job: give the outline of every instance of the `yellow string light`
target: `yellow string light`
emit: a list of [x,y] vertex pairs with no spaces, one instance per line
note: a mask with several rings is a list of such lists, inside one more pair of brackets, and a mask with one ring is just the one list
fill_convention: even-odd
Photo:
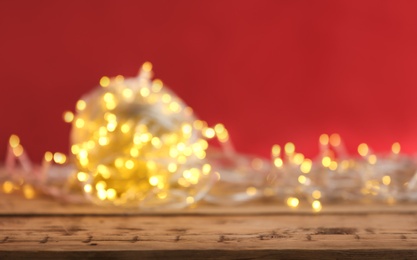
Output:
[[396,142],[394,144],[393,142],[392,148],[392,152],[395,154],[399,154],[401,150],[401,146],[400,143]]
[[358,153],[362,156],[364,157],[367,156],[367,155],[369,151],[368,145],[364,143],[363,143],[359,145],[358,148]]
[[287,202],[287,205],[292,208],[294,208],[298,207],[299,203],[299,199],[295,197],[289,197],[286,202]]
[[323,145],[328,145],[329,141],[329,136],[326,134],[322,134],[319,139],[320,144]]
[[[358,147],[358,153],[363,157],[359,160],[346,157],[344,147],[339,134],[322,134],[319,139],[321,156],[314,162],[296,151],[294,143],[288,142],[283,148],[283,157],[280,145],[274,145],[271,150],[272,164],[259,158],[236,154],[230,144],[228,131],[223,124],[216,124],[213,128],[195,117],[192,109],[167,88],[159,78],[152,81],[152,64],[147,62],[142,65],[141,74],[136,78],[125,78],[119,75],[114,78],[102,77],[99,83],[100,87],[80,99],[76,104],[76,112],[66,111],[63,115],[64,122],[72,123],[71,142],[71,155],[68,159],[64,153],[45,152],[40,178],[46,178],[48,168],[57,167],[73,162],[77,171],[70,167],[62,167],[61,169],[71,168],[71,175],[66,182],[77,182],[79,192],[81,190],[96,202],[118,205],[153,205],[172,204],[175,200],[183,206],[192,204],[201,199],[214,179],[238,186],[247,185],[234,194],[245,195],[247,200],[255,198],[260,194],[272,196],[284,186],[282,198],[286,198],[287,205],[292,208],[297,208],[301,201],[297,198],[309,198],[314,212],[322,211],[321,199],[340,196],[345,186],[361,184],[356,193],[366,196],[372,195],[382,197],[389,203],[393,203],[398,199],[392,191],[411,192],[417,185],[416,169],[400,156],[401,147],[399,143],[394,143],[391,148],[393,154],[386,158],[372,153],[367,144],[362,143]],[[23,178],[16,178],[11,181],[6,179],[0,186],[5,194],[19,189],[27,199],[33,199],[42,182],[31,182]],[[14,159],[20,162],[24,171],[30,172],[32,167],[17,135],[12,135],[9,140],[7,164],[14,167]],[[208,151],[208,139],[217,138],[225,152]],[[403,173],[405,168],[415,175],[404,183],[395,178],[397,172]],[[384,164],[394,169],[392,173],[380,172]],[[263,187],[256,179],[265,177],[264,183],[273,184]],[[365,168],[367,173],[361,176],[357,173]],[[246,172],[257,173],[246,179]],[[288,189],[287,185],[294,185],[292,190]],[[216,157],[224,157],[218,161]]]

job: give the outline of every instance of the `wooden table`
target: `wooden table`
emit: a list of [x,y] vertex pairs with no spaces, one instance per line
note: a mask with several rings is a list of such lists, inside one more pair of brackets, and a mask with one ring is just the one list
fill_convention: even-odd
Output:
[[399,205],[325,205],[322,212],[314,213],[308,208],[291,209],[275,203],[259,202],[233,207],[221,207],[202,204],[194,208],[177,211],[145,212],[115,208],[105,208],[89,205],[65,205],[47,198],[38,198],[31,200],[26,200],[17,195],[0,195],[0,259],[32,258],[51,259],[73,258],[130,259],[274,259],[297,259],[302,258],[315,259],[356,258],[375,259],[387,258],[406,259],[417,259],[417,204]]

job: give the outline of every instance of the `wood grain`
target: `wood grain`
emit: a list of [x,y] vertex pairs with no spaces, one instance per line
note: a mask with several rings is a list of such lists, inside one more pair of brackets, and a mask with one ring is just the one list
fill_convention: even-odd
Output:
[[48,259],[67,258],[136,259],[297,259],[305,258],[314,259],[356,258],[375,259],[410,259],[417,258],[417,214],[416,205],[329,205],[319,214],[313,213],[308,207],[295,210],[269,202],[260,202],[233,207],[217,207],[203,204],[197,207],[183,211],[144,212],[114,208],[104,208],[88,205],[71,205],[59,203],[46,198],[38,198],[34,200],[26,200],[18,196],[1,196],[0,201],[0,259],[33,258]]

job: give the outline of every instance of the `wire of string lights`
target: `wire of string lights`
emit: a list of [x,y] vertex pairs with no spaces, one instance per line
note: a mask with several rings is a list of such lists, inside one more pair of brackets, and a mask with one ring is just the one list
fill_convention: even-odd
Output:
[[[322,134],[319,139],[320,154],[314,161],[297,152],[294,143],[288,143],[282,148],[278,145],[272,146],[271,161],[252,156],[244,155],[235,152],[227,130],[222,123],[211,127],[196,117],[192,109],[158,79],[152,79],[152,63],[146,62],[142,66],[138,77],[126,79],[122,76],[101,78],[99,87],[82,97],[76,104],[75,113],[67,110],[63,115],[64,121],[72,124],[70,154],[46,152],[41,165],[33,165],[21,144],[19,136],[12,135],[9,140],[5,171],[0,172],[0,182],[3,193],[21,192],[26,198],[31,199],[41,193],[74,203],[90,201],[99,205],[114,205],[144,209],[181,208],[192,205],[201,200],[221,205],[229,205],[262,198],[285,203],[293,209],[308,203],[316,213],[322,210],[322,202],[347,201],[382,201],[390,204],[399,201],[417,201],[417,167],[414,159],[400,153],[400,143],[393,143],[390,154],[376,155],[365,143],[358,146],[358,157],[348,155],[339,134]],[[213,148],[208,144],[209,139],[217,139],[222,148]]]

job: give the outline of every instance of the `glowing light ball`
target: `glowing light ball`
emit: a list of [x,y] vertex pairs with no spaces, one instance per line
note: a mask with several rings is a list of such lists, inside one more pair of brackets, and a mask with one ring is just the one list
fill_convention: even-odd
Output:
[[211,132],[205,122],[198,120],[191,109],[159,80],[152,80],[152,65],[145,62],[138,77],[125,79],[121,76],[111,79],[104,76],[100,81],[101,86],[84,96],[77,102],[75,115],[72,119],[71,150],[77,169],[77,180],[83,183],[84,192],[95,202],[119,205],[137,205],[143,207],[148,207],[165,205],[175,207],[181,207],[199,200],[211,186],[212,167],[204,161],[208,144],[202,132]]

